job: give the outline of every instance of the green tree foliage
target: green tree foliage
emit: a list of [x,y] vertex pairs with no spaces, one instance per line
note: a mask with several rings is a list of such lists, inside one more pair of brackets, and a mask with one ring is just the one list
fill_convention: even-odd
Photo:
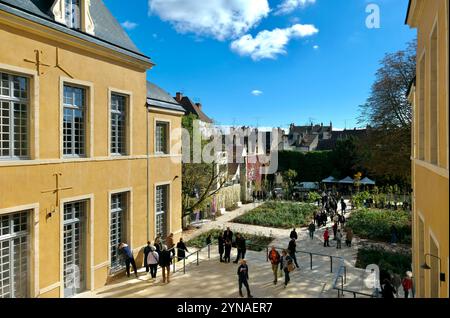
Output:
[[410,182],[411,125],[412,119],[412,108],[406,96],[408,90],[416,72],[416,41],[409,42],[406,49],[393,53],[386,54],[381,62],[380,68],[376,74],[376,79],[372,87],[371,93],[365,104],[360,106],[361,113],[359,119],[360,123],[367,124],[373,127],[363,145],[366,156],[366,165],[370,172],[377,175],[386,175],[393,179],[402,180],[404,184]]

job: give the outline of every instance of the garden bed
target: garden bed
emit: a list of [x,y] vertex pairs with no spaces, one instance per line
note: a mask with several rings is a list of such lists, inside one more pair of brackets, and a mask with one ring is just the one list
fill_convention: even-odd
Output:
[[260,206],[232,220],[232,222],[244,224],[248,224],[261,226],[287,229],[294,227],[303,227],[308,225],[313,218],[313,214],[318,208],[310,204],[287,202],[280,202],[270,201],[272,202],[267,202]]
[[[264,236],[244,233],[241,233],[246,240],[247,244],[247,249],[254,251],[261,251],[273,241],[273,238]],[[213,244],[217,244],[217,239],[219,235],[223,234],[223,230],[218,229],[214,229],[207,232],[203,233],[196,237],[186,242],[187,247],[191,247],[202,248],[206,246],[206,238],[211,235]],[[237,232],[233,232],[233,240],[235,239]]]
[[355,266],[359,268],[365,269],[368,265],[373,264],[379,265],[380,273],[380,278],[386,277],[390,274],[396,274],[402,277],[405,275],[406,271],[410,271],[411,267],[412,257],[410,252],[394,252],[386,250],[380,247],[374,248],[362,248],[358,250],[357,259]]
[[361,210],[354,211],[351,216],[347,221],[346,225],[352,229],[354,234],[362,238],[376,241],[391,242],[392,228],[394,226],[397,232],[397,243],[411,244],[411,214],[408,212],[396,210],[398,211],[374,209],[359,209]]

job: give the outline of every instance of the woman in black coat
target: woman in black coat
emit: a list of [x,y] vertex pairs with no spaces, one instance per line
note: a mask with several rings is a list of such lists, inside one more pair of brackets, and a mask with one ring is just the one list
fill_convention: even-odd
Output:
[[184,259],[186,254],[184,253],[187,252],[188,252],[188,250],[182,238],[180,238],[180,239],[176,246],[177,252],[178,261],[180,261]]

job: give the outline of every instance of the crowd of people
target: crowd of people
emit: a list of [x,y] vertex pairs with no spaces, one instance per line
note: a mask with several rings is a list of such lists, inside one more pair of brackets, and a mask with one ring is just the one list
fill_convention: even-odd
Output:
[[[184,259],[188,250],[182,238],[180,238],[178,243],[174,245],[173,233],[171,233],[165,238],[165,242],[164,244],[160,234],[156,237],[153,244],[149,241],[144,249],[144,265],[147,275],[149,275],[152,281],[156,279],[158,269],[158,265],[161,269],[162,273],[162,283],[170,283],[170,267],[174,260],[174,258],[179,261]],[[130,266],[132,266],[135,277],[138,278],[138,273],[136,263],[131,249],[127,243],[123,242],[118,245],[119,253],[124,259],[127,277],[130,277]]]

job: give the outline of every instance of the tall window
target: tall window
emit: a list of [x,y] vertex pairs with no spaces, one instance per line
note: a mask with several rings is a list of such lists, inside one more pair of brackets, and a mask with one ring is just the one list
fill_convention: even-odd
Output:
[[166,238],[168,233],[167,226],[168,201],[168,193],[169,185],[156,186],[156,218],[155,227],[156,235],[160,234],[162,238]]
[[85,89],[68,85],[64,85],[64,107],[63,130],[63,152],[65,156],[85,156],[85,128],[86,94]]
[[126,155],[126,103],[127,99],[124,95],[112,94],[111,97],[111,153],[115,155]]
[[425,54],[421,59],[419,63],[419,75],[418,88],[419,92],[418,105],[417,117],[418,121],[418,160],[425,160],[425,110]]
[[118,245],[125,240],[126,236],[126,225],[125,225],[127,205],[127,193],[120,193],[118,194],[113,194],[111,197],[111,211],[110,238],[111,260],[111,271],[114,272],[123,268],[124,264],[123,260],[118,253]]
[[155,152],[158,154],[168,154],[168,129],[169,131],[167,122],[156,122],[155,135]]
[[2,73],[0,71],[0,159],[11,158],[26,158],[28,155],[28,120],[29,104],[28,79],[24,77]]
[[76,29],[80,29],[81,27],[81,0],[65,0],[65,15],[67,26],[70,28]]
[[438,73],[437,69],[438,61],[438,52],[437,25],[433,31],[431,39],[431,48],[430,55],[431,67],[430,90],[430,108],[429,127],[430,139],[430,163],[437,165],[438,163],[438,98]]

